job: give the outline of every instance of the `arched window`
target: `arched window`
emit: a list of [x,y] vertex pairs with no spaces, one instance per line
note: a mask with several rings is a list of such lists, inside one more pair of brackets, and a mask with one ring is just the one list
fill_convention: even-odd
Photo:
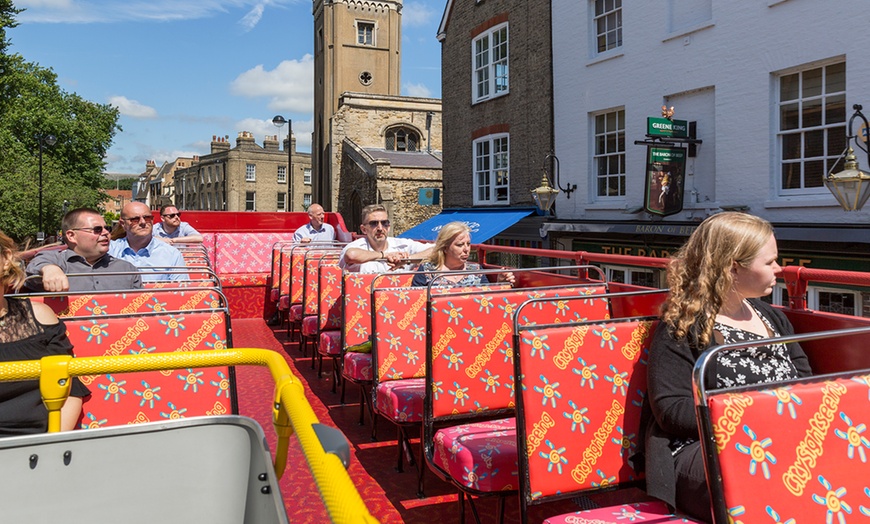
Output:
[[387,131],[385,149],[395,151],[418,151],[420,140],[419,135],[416,131],[403,127],[397,127]]

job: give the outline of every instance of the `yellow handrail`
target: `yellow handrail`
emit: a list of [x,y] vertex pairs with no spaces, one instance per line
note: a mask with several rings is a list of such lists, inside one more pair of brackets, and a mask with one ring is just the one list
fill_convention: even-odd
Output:
[[254,348],[235,348],[223,350],[73,358],[68,356],[49,356],[37,361],[0,362],[0,381],[39,380],[44,403],[49,411],[49,432],[57,432],[60,427],[60,410],[69,393],[71,377],[116,373],[165,370],[184,368],[241,365],[255,365],[268,367],[276,384],[273,406],[273,424],[278,437],[275,453],[275,470],[278,477],[282,477],[287,461],[287,451],[291,434],[296,434],[332,522],[338,523],[377,522],[365,506],[341,461],[336,455],[325,452],[312,426],[319,422],[305,395],[302,382],[293,375],[284,358],[274,351]]

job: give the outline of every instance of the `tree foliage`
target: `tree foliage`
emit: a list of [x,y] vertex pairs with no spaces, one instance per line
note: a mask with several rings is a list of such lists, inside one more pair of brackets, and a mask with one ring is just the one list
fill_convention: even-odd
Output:
[[50,69],[28,61],[19,54],[9,54],[7,30],[16,26],[15,15],[20,12],[9,0],[0,0],[0,210],[0,229],[19,241],[34,237],[38,227],[39,171],[39,136],[56,136],[56,145],[43,147],[43,220],[46,234],[50,235],[59,228],[64,200],[72,207],[97,207],[104,197],[100,190],[104,183],[103,173],[106,155],[118,126],[119,111],[110,105],[91,102],[74,93],[68,93],[58,86],[56,74]]

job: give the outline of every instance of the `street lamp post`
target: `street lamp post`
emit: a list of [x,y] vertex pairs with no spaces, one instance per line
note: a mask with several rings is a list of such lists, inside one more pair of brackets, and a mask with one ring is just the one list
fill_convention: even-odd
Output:
[[43,226],[43,150],[46,145],[50,147],[55,145],[57,140],[54,135],[49,134],[47,135],[37,135],[36,138],[38,143],[39,157],[38,155],[39,167],[39,174],[38,215],[38,223],[37,242],[41,244],[45,241],[45,236]]
[[286,124],[288,124],[288,139],[286,148],[288,157],[287,180],[287,197],[288,201],[286,205],[286,210],[292,212],[293,210],[293,183],[292,176],[293,172],[292,165],[292,119],[286,119],[280,115],[276,115],[272,120],[272,122],[276,127],[281,128]]

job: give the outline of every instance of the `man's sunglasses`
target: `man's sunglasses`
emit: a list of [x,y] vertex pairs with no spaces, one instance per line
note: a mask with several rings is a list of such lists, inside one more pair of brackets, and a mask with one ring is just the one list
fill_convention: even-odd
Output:
[[105,231],[106,233],[110,233],[111,229],[105,226],[98,225],[91,228],[71,228],[72,230],[79,231],[87,231],[92,233],[96,235],[101,235]]
[[180,217],[181,215],[180,211],[179,213],[174,213],[160,215],[163,217],[166,218],[173,218]]
[[146,214],[148,215],[143,215],[125,218],[123,217],[121,218],[131,224],[135,223],[139,223],[143,219],[147,222],[152,222],[154,217],[150,214]]
[[367,222],[367,225],[371,228],[375,228],[379,225],[385,229],[389,228],[391,224],[389,220],[372,220]]

